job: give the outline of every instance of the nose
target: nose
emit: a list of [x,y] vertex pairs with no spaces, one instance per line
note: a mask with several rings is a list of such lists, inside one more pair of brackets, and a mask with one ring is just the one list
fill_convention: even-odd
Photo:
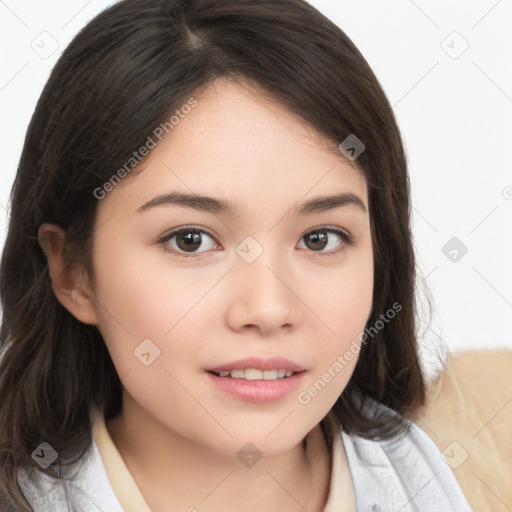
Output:
[[236,261],[232,276],[232,290],[226,314],[226,321],[230,328],[238,332],[252,330],[266,336],[276,335],[281,331],[290,331],[297,327],[300,316],[299,308],[300,302],[293,290],[294,286],[292,273],[283,261],[278,262],[276,258],[270,255],[270,251],[266,250],[255,262],[248,263],[241,258]]

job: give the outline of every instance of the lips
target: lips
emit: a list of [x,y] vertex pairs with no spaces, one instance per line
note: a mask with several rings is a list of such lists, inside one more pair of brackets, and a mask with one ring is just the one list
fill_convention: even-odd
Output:
[[243,378],[220,377],[215,372],[205,372],[206,381],[223,394],[227,394],[239,400],[256,403],[266,403],[275,402],[289,397],[301,386],[306,372],[301,372],[293,373],[291,377],[279,378],[272,380],[247,380]]
[[300,386],[307,371],[304,367],[288,359],[280,357],[264,358],[251,357],[209,368],[205,373],[206,380],[219,390],[245,402],[264,403],[274,402],[285,398]]

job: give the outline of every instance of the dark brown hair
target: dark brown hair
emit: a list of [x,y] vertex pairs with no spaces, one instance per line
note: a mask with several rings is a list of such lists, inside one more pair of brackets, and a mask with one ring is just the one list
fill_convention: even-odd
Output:
[[[23,465],[57,477],[61,466],[78,460],[91,445],[90,407],[103,408],[107,420],[121,411],[121,384],[98,328],[78,322],[57,300],[52,290],[46,259],[37,241],[38,227],[44,222],[56,223],[66,231],[66,250],[69,264],[89,269],[97,201],[93,191],[102,186],[185,100],[219,76],[256,84],[337,145],[352,133],[366,145],[356,162],[368,185],[375,274],[372,312],[367,324],[370,328],[397,302],[403,309],[363,347],[351,381],[333,408],[346,431],[370,438],[386,438],[403,431],[404,423],[370,415],[362,409],[367,396],[410,418],[424,401],[424,385],[417,354],[414,293],[415,266],[410,227],[409,185],[403,144],[391,107],[370,66],[344,32],[303,0],[124,0],[107,9],[86,25],[63,53],[52,72],[31,119],[12,192],[9,227],[0,267],[0,288],[3,316],[0,338],[0,502],[9,500],[21,510],[31,510],[16,481],[17,469]],[[44,439],[60,454],[54,466],[42,471],[30,455]]]

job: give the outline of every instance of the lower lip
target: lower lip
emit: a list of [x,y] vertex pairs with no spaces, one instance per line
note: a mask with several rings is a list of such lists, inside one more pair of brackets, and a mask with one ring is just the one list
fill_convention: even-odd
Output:
[[265,380],[253,380],[239,379],[227,377],[220,377],[210,372],[206,372],[207,377],[216,386],[223,391],[243,400],[258,403],[268,403],[277,401],[283,398],[295,390],[299,387],[305,373],[304,371],[285,378],[267,381]]

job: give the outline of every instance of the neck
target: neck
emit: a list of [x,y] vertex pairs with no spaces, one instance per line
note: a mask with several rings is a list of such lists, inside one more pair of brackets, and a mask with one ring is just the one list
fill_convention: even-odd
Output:
[[307,510],[311,512],[321,512],[327,500],[330,478],[330,460],[328,450],[318,424],[314,430],[316,435],[309,435],[306,449],[302,442],[284,453],[263,457],[253,465],[244,465],[236,455],[218,452],[171,431],[157,420],[149,416],[125,393],[123,397],[123,410],[118,416],[106,422],[107,430],[138,486],[145,500],[153,512],[186,511],[198,511],[239,510],[241,502],[246,512],[265,510],[269,512],[286,510],[291,512]]

